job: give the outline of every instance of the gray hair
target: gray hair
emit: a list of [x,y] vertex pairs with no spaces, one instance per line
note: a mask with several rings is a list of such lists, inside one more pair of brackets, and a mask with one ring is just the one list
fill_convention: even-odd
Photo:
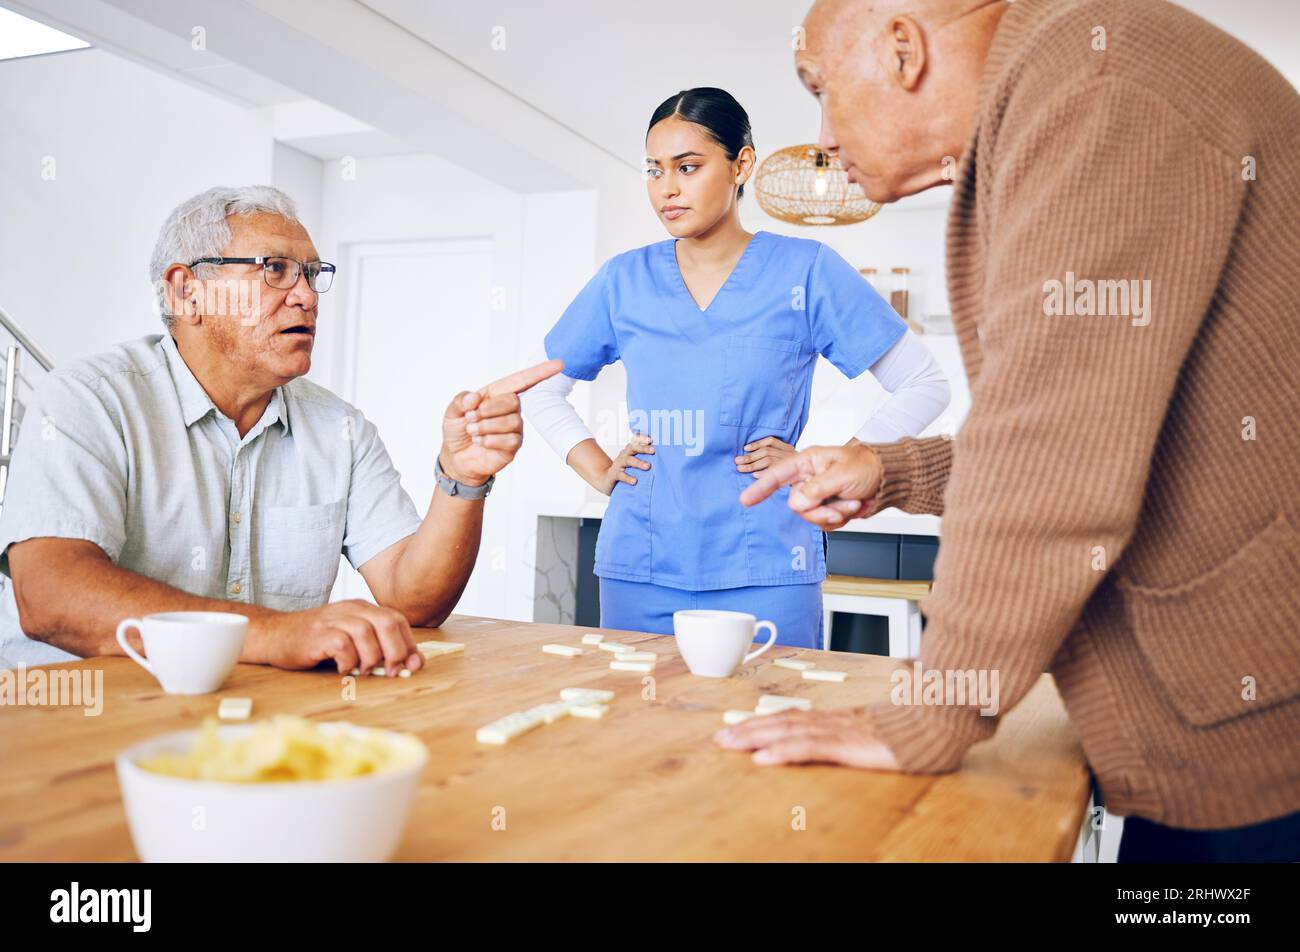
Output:
[[[293,222],[298,222],[296,206],[290,197],[283,192],[270,186],[255,185],[238,187],[214,187],[181,203],[168,216],[161,229],[150,260],[150,278],[156,294],[163,323],[169,328],[175,323],[175,316],[169,311],[164,290],[164,274],[173,263],[187,264],[200,258],[218,256],[229,243],[233,234],[227,218],[233,215],[272,214]],[[204,265],[199,268],[207,271],[210,266]]]

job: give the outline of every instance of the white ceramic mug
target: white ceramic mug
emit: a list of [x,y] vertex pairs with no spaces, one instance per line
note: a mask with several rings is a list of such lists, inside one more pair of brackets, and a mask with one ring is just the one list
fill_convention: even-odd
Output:
[[[767,620],[760,621],[748,613],[717,610],[681,610],[674,612],[674,629],[679,651],[690,671],[697,676],[721,678],[730,676],[737,668],[764,653],[774,644],[777,636],[776,624]],[[770,630],[770,636],[762,647],[746,653],[758,632],[765,627]]]
[[[128,656],[155,677],[167,693],[189,695],[212,693],[220,688],[236,664],[246,638],[248,619],[245,615],[221,612],[183,611],[152,614],[141,619],[131,618],[121,621],[116,632],[116,639]],[[140,631],[146,656],[139,655],[126,640],[126,631],[133,627]]]

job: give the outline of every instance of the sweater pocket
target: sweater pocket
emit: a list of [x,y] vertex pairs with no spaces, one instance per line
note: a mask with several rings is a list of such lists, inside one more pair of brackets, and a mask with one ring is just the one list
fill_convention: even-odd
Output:
[[1143,588],[1120,578],[1116,585],[1123,594],[1127,622],[1156,682],[1185,723],[1206,728],[1300,697],[1300,534],[1282,513],[1216,568],[1181,585],[1163,589]]

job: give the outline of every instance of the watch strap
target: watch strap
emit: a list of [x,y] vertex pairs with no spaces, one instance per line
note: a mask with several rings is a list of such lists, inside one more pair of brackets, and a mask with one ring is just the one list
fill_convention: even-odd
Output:
[[448,476],[443,469],[440,457],[436,459],[435,476],[438,487],[446,495],[467,500],[476,500],[485,498],[490,492],[495,480],[495,475],[490,476],[484,484],[477,486],[471,486],[460,482]]

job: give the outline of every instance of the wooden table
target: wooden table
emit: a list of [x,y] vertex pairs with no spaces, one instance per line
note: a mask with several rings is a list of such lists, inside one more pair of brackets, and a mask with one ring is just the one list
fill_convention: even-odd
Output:
[[[1006,716],[994,740],[971,749],[960,772],[939,776],[914,776],[822,766],[758,767],[746,753],[722,751],[710,740],[726,708],[752,709],[760,693],[808,696],[819,709],[849,706],[888,696],[891,660],[883,657],[776,647],[729,680],[690,676],[669,637],[610,632],[609,637],[660,653],[651,695],[640,673],[610,671],[609,653],[591,649],[574,660],[540,652],[543,642],[579,643],[583,628],[455,616],[427,638],[466,642],[465,653],[434,660],[410,679],[358,677],[355,700],[347,700],[338,675],[240,665],[217,696],[166,696],[151,677],[126,658],[94,659],[60,667],[103,670],[104,711],[89,718],[77,707],[0,706],[0,860],[122,861],[135,859],[115,775],[114,757],[124,747],[157,734],[198,726],[224,696],[252,696],[255,719],[283,713],[413,732],[427,744],[431,754],[397,860],[980,860],[1068,861],[1083,820],[1089,791],[1084,759],[1050,676],[1045,675],[1022,703]],[[476,743],[475,729],[503,715],[554,699],[568,686],[609,687],[618,695],[604,720],[563,719],[497,748]],[[770,663],[775,657],[804,655],[850,673],[845,683],[813,682]]]

